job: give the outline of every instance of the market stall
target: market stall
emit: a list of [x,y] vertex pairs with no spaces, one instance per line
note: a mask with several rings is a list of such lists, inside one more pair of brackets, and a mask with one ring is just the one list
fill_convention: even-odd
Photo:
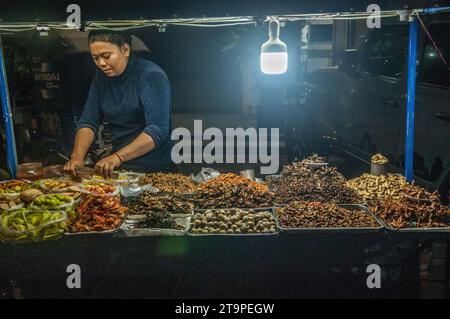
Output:
[[[424,278],[418,270],[426,264],[432,270],[431,260],[422,260],[426,250],[438,243],[445,245],[449,239],[450,213],[437,197],[418,186],[410,185],[399,175],[367,175],[348,181],[333,167],[329,167],[315,156],[284,167],[282,175],[271,178],[267,186],[228,172],[198,183],[181,174],[157,173],[139,176],[128,173],[119,174],[115,180],[104,180],[99,176],[84,176],[84,181],[79,183],[66,177],[40,179],[32,182],[10,181],[2,184],[3,212],[1,216],[2,241],[1,258],[4,282],[10,285],[10,279],[28,297],[38,297],[47,284],[46,296],[65,297],[229,297],[238,295],[242,297],[384,297],[388,296],[407,297],[427,296],[422,287]],[[86,275],[83,288],[77,292],[66,288],[67,266],[78,264]],[[367,266],[375,263],[384,270],[382,290],[372,290],[367,287]],[[448,287],[445,270],[438,267],[431,274],[442,284],[442,295]],[[445,261],[446,249],[439,258]]]
[[[417,23],[416,15],[433,13],[426,10],[411,11],[409,55],[407,123],[405,153],[405,177],[387,172],[385,156],[378,154],[373,157],[371,173],[348,180],[323,157],[316,155],[286,164],[278,175],[267,176],[264,180],[210,170],[205,174],[188,176],[178,173],[160,173],[140,174],[128,171],[118,171],[112,176],[99,175],[92,169],[79,169],[76,178],[64,173],[61,167],[42,167],[41,162],[18,165],[4,68],[0,79],[7,140],[8,169],[13,179],[0,183],[0,239],[0,290],[8,297],[151,297],[155,298],[210,297],[298,298],[303,297],[428,297],[433,290],[436,297],[448,297],[450,285],[447,269],[448,241],[450,237],[450,209],[444,205],[436,192],[430,192],[412,182],[414,115],[414,100]],[[197,26],[256,23],[254,17],[228,17],[195,20],[171,19],[124,22],[91,22],[90,28],[114,27],[119,28],[153,26],[163,28],[165,24]],[[76,265],[82,272],[82,287],[70,287],[70,265]],[[279,16],[278,20],[286,22],[312,18],[308,15]],[[381,272],[377,280],[371,281],[371,265],[376,265]],[[398,12],[382,12],[386,17]],[[368,14],[357,14],[365,19]]]

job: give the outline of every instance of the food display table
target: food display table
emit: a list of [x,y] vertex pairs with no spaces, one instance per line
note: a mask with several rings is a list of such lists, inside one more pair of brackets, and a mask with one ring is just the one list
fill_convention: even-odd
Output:
[[[55,241],[18,245],[0,245],[0,288],[4,295],[9,293],[12,281],[15,288],[19,288],[23,298],[55,297],[60,298],[281,298],[414,298],[427,297],[430,291],[434,292],[434,297],[447,297],[449,292],[446,258],[450,233],[393,233],[384,230],[376,233],[282,233],[271,236],[210,236],[204,237],[182,236],[178,237],[162,236],[129,238],[108,236],[86,236],[64,237]],[[368,288],[367,283],[368,278],[367,267],[372,264],[379,265],[381,271],[380,288]],[[66,283],[71,273],[67,269],[70,264],[79,265],[81,272],[81,288],[69,289]],[[431,282],[434,286],[432,290],[426,288]]]

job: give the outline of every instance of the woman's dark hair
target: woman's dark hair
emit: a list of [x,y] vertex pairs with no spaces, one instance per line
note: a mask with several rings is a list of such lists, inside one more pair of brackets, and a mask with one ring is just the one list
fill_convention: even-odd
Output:
[[131,49],[131,44],[132,38],[130,34],[122,32],[107,30],[93,30],[89,32],[88,40],[89,38],[89,44],[97,41],[108,42],[112,44],[114,44],[120,47],[125,44],[128,44]]

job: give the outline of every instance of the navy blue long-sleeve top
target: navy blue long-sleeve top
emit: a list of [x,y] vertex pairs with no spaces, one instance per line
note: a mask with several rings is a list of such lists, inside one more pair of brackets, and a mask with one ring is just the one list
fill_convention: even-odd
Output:
[[87,100],[82,114],[75,129],[86,128],[91,128],[96,136],[100,124],[103,119],[108,122],[112,136],[113,151],[116,152],[133,141],[136,137],[142,133],[148,134],[153,140],[155,144],[155,148],[146,154],[122,164],[121,168],[138,172],[146,172],[165,171],[171,164],[171,91],[169,81],[164,71],[157,65],[147,60],[142,59],[137,56],[131,55],[125,70],[119,77],[108,77],[102,71],[98,70],[91,85]]

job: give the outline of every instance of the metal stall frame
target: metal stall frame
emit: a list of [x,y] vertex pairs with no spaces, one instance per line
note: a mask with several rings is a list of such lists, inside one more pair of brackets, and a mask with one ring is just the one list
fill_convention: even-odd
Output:
[[[407,85],[405,154],[405,162],[404,175],[409,183],[413,181],[414,126],[417,53],[418,24],[417,17],[420,14],[434,14],[449,11],[450,7],[435,7],[422,9],[410,10],[409,23],[408,64]],[[162,19],[146,20],[90,21],[85,24],[86,29],[110,28],[120,30],[147,27],[159,27],[171,24],[175,25],[205,27],[223,27],[241,24],[252,24],[257,25],[262,17],[245,16],[241,17],[204,18],[184,19]],[[0,90],[7,145],[7,165],[11,178],[15,178],[18,164],[11,110],[3,50],[0,33]],[[365,19],[373,13],[349,12],[351,13],[301,14],[281,15],[266,17],[266,21],[275,17],[282,21],[290,21],[322,19]],[[46,24],[41,22],[37,24],[23,23],[0,25],[0,31],[10,28],[17,30],[29,30]],[[48,23],[49,28],[62,28],[66,29],[77,28],[63,23]],[[391,17],[400,15],[398,11],[381,11],[379,17]]]
[[5,127],[7,159],[7,165],[9,174],[11,178],[16,178],[17,160],[17,156],[15,140],[13,120],[12,119],[11,107],[9,93],[6,70],[3,48],[1,33],[0,34],[0,93],[1,103],[3,115],[3,119]]

